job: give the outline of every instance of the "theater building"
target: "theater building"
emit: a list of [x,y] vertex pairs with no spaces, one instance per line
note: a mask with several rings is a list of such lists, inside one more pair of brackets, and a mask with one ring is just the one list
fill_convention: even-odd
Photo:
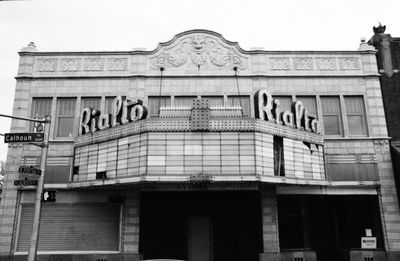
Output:
[[[15,116],[31,117],[51,115],[50,142],[45,175],[45,189],[57,192],[55,202],[42,203],[38,253],[39,260],[149,260],[158,259],[200,261],[272,261],[400,260],[400,213],[393,172],[375,49],[363,41],[355,51],[268,51],[260,49],[244,50],[235,42],[230,42],[217,33],[205,30],[194,30],[181,33],[150,51],[139,49],[123,52],[40,52],[33,43],[21,50],[13,112]],[[40,148],[30,144],[10,143],[3,192],[1,196],[0,260],[25,260],[29,248],[35,194],[34,175],[25,172],[40,162]],[[23,133],[35,131],[31,123],[13,120],[10,133]]]

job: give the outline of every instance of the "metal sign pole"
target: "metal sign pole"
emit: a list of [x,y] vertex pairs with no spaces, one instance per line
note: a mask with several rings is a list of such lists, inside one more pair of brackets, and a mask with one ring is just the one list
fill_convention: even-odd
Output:
[[41,202],[44,184],[44,179],[47,156],[49,139],[50,128],[51,122],[51,116],[47,115],[45,117],[45,122],[44,131],[45,129],[44,141],[42,145],[41,158],[40,169],[41,167],[41,174],[39,177],[36,193],[35,202],[35,207],[34,211],[33,224],[31,238],[30,247],[28,255],[28,261],[35,261],[37,252],[39,233],[40,224],[41,206]]

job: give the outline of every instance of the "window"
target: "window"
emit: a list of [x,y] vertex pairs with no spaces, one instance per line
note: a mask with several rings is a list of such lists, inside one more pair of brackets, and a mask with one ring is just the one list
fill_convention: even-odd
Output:
[[313,114],[317,116],[317,109],[316,102],[316,98],[312,96],[296,96],[296,99],[302,102],[304,107],[308,112],[309,114]]
[[166,106],[170,106],[171,102],[170,101],[170,97],[165,96],[163,97],[148,97],[148,104],[149,116],[152,117],[158,117],[159,113],[159,108],[162,107]]
[[291,112],[292,97],[290,96],[275,96],[272,98],[279,100],[280,104],[279,105],[280,111],[283,112],[287,111]]
[[81,110],[83,110],[85,108],[89,107],[93,109],[100,110],[101,108],[101,98],[99,97],[89,97],[91,98],[86,97],[82,97],[81,104]]
[[106,97],[105,100],[105,113],[112,114],[112,103],[115,98],[116,97]]
[[323,115],[323,119],[324,129],[325,135],[343,135],[342,121],[341,116],[340,104],[339,97],[321,97],[322,111]]
[[243,117],[249,117],[250,115],[250,100],[249,96],[229,96],[228,99],[228,105],[231,106],[241,106],[242,108]]
[[73,133],[74,123],[75,114],[76,100],[75,98],[62,98],[57,100],[57,129],[56,136],[59,137],[72,137]]
[[[44,118],[44,116],[49,115],[51,115],[52,99],[53,98],[33,98],[32,105],[32,118],[38,117],[39,118]],[[34,124],[32,123],[30,128],[31,128],[33,132]]]
[[349,134],[351,136],[363,136],[367,135],[367,130],[365,113],[363,97],[359,96],[347,96],[349,97],[344,97],[346,109],[347,120],[348,124]]
[[209,106],[223,106],[223,96],[203,96],[200,98],[207,98],[209,101]]
[[175,106],[186,106],[193,107],[193,99],[195,99],[198,97],[196,96],[176,96],[175,99]]

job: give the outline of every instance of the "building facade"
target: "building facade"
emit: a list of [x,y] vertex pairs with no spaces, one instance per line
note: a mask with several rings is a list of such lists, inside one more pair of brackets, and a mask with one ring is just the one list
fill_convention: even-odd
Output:
[[377,52],[377,63],[379,72],[381,75],[380,79],[386,118],[388,129],[388,133],[391,138],[390,142],[391,144],[391,152],[393,161],[393,165],[395,173],[395,177],[398,193],[400,190],[400,115],[400,78],[399,74],[400,54],[400,37],[393,37],[389,34],[385,33],[386,29],[386,26],[379,25],[378,27],[373,27],[374,35],[368,42],[368,43],[376,48]]
[[[392,166],[387,129],[374,48],[362,42],[357,51],[286,51],[242,50],[237,43],[225,40],[220,34],[205,30],[193,30],[181,33],[152,51],[138,49],[125,52],[39,52],[33,44],[21,49],[13,116],[40,117],[51,114],[50,143],[45,174],[45,189],[57,192],[55,202],[43,202],[39,237],[38,256],[40,260],[141,260],[164,259],[197,261],[250,260],[320,260],[400,260],[400,213]],[[1,203],[0,252],[2,260],[25,260],[29,248],[35,193],[33,174],[20,173],[40,163],[40,148],[30,144],[10,143]],[[31,132],[36,128],[28,122],[13,120],[10,133]]]

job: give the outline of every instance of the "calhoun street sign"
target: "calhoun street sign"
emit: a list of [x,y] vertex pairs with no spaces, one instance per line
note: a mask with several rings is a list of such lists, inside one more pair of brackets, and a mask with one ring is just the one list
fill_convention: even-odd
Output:
[[34,142],[43,142],[44,140],[44,133],[5,133],[4,138],[4,143],[15,143]]

